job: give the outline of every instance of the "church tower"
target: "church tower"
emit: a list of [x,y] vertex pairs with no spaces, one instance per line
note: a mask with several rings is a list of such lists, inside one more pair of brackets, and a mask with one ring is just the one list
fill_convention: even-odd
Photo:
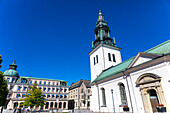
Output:
[[107,27],[107,23],[104,19],[104,15],[103,15],[101,10],[100,9],[98,15],[97,19],[96,28],[94,30],[95,36],[95,40],[96,41],[92,42],[92,50],[93,51],[89,52],[90,58],[91,76],[91,82],[95,80],[98,75],[104,70],[112,66],[114,66],[122,62],[121,57],[120,51],[121,49],[116,46],[115,38],[112,39],[110,36],[110,29],[108,25]]

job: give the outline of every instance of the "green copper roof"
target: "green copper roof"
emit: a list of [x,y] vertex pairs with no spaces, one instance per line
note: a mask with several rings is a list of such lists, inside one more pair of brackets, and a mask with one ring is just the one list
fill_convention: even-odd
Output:
[[4,74],[6,76],[12,76],[19,77],[19,75],[17,71],[12,69],[9,69],[5,71]]
[[148,53],[159,54],[166,54],[170,53],[170,40],[167,40],[167,41],[156,46],[144,52]]
[[[123,71],[125,71],[130,64],[134,58],[134,57],[131,58],[115,66],[103,71],[103,72],[100,73],[100,74],[92,83],[102,80],[111,76],[113,76]],[[169,54],[170,52],[170,40],[169,40],[165,42],[150,49],[144,52],[147,52],[145,53],[160,54]]]
[[[30,77],[26,77],[23,76],[19,77],[16,83],[20,83],[19,84],[21,83],[21,79],[24,78],[28,80],[29,82],[29,79],[35,79],[38,80],[36,79],[40,80],[44,80],[53,81],[57,81],[66,82],[66,86],[68,86],[68,83],[66,81],[62,80],[52,79],[42,78]],[[25,83],[23,84],[27,84],[29,83]],[[48,85],[47,83],[46,85]]]

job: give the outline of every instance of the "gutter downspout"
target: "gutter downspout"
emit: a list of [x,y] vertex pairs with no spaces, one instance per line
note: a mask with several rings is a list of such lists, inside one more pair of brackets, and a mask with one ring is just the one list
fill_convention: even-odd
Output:
[[126,81],[128,89],[129,96],[130,98],[130,102],[132,110],[132,113],[134,113],[132,102],[131,95],[128,82],[127,77],[127,76],[123,71],[123,73],[125,76]]

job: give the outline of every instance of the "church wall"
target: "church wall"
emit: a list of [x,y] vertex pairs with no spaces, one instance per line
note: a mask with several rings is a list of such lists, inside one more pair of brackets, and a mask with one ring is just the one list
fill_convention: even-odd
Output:
[[[111,89],[113,89],[114,103],[115,107],[115,111],[118,112],[123,112],[123,107],[121,107],[122,103],[121,105],[121,100],[119,86],[120,83],[123,83],[125,87],[126,93],[128,104],[129,108],[130,106],[130,112],[131,110],[131,106],[129,96],[128,90],[127,86],[126,81],[123,77],[119,77],[121,78],[117,78],[113,80],[108,81],[104,83],[98,84],[99,94],[100,100],[100,112],[113,112],[113,100],[112,96]],[[99,111],[99,106],[97,106],[98,102],[98,93],[97,88],[98,87],[94,86],[90,88],[92,88],[92,95],[91,102],[96,103],[94,104],[91,103],[91,111],[97,110],[98,113]],[[102,95],[101,88],[104,88],[105,89],[106,101],[106,107],[102,107]]]
[[[101,47],[97,50],[92,54],[91,53],[90,60],[91,74],[91,81],[93,81],[102,71],[104,69],[103,64],[103,53],[102,55],[103,51],[102,53],[102,47]],[[98,64],[97,62],[94,66],[94,56],[96,60],[96,55],[98,55]]]
[[[119,50],[115,50],[111,48],[105,47],[103,47],[104,56],[105,60],[105,69],[109,68],[110,66],[114,66],[122,62],[121,57],[120,51]],[[110,53],[111,55],[111,61],[109,61],[108,57],[108,53]],[[116,62],[113,61],[113,58],[112,54],[114,54],[115,56]]]
[[150,67],[134,72],[130,74],[131,78],[128,78],[128,81],[130,85],[130,89],[132,93],[132,97],[135,97],[131,100],[133,100],[133,105],[136,106],[137,110],[142,113],[142,110],[144,110],[144,107],[141,94],[140,89],[140,88],[136,86],[136,83],[135,83],[140,76],[147,73],[151,73],[155,75],[157,75],[161,77],[162,77],[161,80],[162,89],[164,93],[165,98],[167,105],[168,108],[170,108],[170,95],[169,97],[170,93],[169,88],[166,87],[170,86],[170,83],[168,82],[170,74],[168,71],[168,69],[170,69],[169,63],[163,63],[155,66]]

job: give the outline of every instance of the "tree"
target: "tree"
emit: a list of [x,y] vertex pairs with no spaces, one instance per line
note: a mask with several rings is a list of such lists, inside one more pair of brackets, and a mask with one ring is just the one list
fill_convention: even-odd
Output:
[[0,99],[1,113],[2,113],[3,109],[3,107],[6,103],[6,99],[8,94],[7,81],[6,82],[4,75],[3,76],[3,72],[0,71]]
[[45,105],[45,99],[42,93],[41,89],[37,88],[37,84],[35,82],[33,86],[29,86],[30,88],[25,96],[24,100],[23,98],[24,102],[23,105],[26,106],[30,106],[32,112],[32,108],[35,106],[40,106]]

